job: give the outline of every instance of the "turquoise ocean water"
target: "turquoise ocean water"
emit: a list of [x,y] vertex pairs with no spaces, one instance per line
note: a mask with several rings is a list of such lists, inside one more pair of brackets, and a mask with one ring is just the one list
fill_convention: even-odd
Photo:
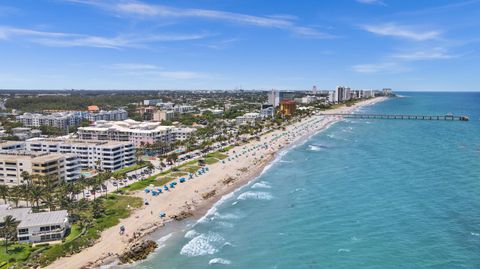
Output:
[[404,268],[480,268],[480,93],[400,93],[406,97],[393,99],[361,110],[360,112],[420,114],[467,114],[472,119],[468,122],[407,121],[393,120],[346,120],[338,123],[301,144],[286,151],[257,179],[217,204],[204,219],[161,241],[162,247],[146,261],[138,264],[133,268],[314,268],[350,269],[355,268],[375,269]]

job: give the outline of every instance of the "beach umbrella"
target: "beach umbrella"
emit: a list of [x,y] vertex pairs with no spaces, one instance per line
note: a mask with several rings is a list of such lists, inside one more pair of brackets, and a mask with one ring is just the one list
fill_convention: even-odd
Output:
[[168,191],[170,189],[166,186],[168,185],[164,185],[165,192],[166,191]]
[[186,179],[185,178],[181,178],[179,179],[180,183],[184,183]]
[[164,212],[160,212],[159,216],[161,217],[159,218],[163,218],[166,217],[166,213]]

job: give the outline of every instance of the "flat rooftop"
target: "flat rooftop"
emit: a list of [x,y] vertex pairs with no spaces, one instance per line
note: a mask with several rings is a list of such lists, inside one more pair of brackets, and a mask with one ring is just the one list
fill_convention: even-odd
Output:
[[28,140],[27,139],[27,143],[31,143],[40,142],[43,144],[52,145],[60,144],[81,145],[102,146],[115,146],[122,145],[131,144],[131,142],[125,141],[120,141],[98,140],[90,140],[70,139],[66,139],[44,138],[33,138]]

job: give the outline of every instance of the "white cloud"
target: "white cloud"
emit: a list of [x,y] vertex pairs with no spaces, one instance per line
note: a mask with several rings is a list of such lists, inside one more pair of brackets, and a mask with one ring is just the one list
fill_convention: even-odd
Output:
[[190,79],[205,78],[209,76],[204,73],[195,72],[191,71],[175,70],[165,70],[161,67],[156,65],[151,64],[139,63],[119,63],[106,66],[104,68],[115,70],[123,76],[129,76],[140,77],[144,79],[176,79],[185,80]]
[[399,53],[392,55],[393,58],[397,58],[397,59],[409,61],[428,60],[434,60],[449,59],[457,57],[456,55],[452,55],[448,53],[445,49],[437,47],[429,50],[423,50],[404,52]]
[[372,74],[377,73],[399,73],[409,71],[410,69],[406,67],[393,62],[382,62],[384,63],[368,64],[361,64],[352,66],[352,70],[358,73]]
[[129,0],[121,2],[113,1],[109,1],[75,0],[67,0],[65,1],[90,5],[112,11],[117,14],[135,16],[135,17],[145,19],[145,18],[152,19],[160,17],[181,18],[195,18],[217,20],[260,27],[273,28],[289,31],[297,35],[302,36],[316,38],[332,38],[330,34],[321,32],[312,27],[301,26],[294,22],[295,17],[287,15],[259,16],[250,15],[238,13],[206,9],[180,8],[176,8],[162,5],[148,4],[139,1]]
[[440,36],[441,32],[436,30],[426,30],[428,31],[422,30],[414,29],[410,27],[399,25],[392,23],[386,23],[388,24],[376,25],[364,25],[360,27],[367,31],[378,35],[387,36],[397,37],[417,41],[424,41],[429,40],[436,39]]
[[206,76],[205,74],[196,72],[184,71],[166,71],[164,72],[159,72],[158,75],[163,78],[172,79],[188,79],[205,78]]
[[120,35],[112,37],[106,37],[71,33],[51,32],[5,26],[0,26],[0,40],[10,40],[14,38],[21,39],[29,42],[47,46],[60,47],[86,47],[109,48],[141,47],[148,43],[174,41],[198,40],[207,37],[208,35],[204,33],[196,34],[163,34],[141,35]]

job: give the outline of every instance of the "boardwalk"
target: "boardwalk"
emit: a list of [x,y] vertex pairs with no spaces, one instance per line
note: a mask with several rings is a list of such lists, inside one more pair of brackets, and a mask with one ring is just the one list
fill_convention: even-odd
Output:
[[345,118],[368,119],[389,119],[412,120],[432,120],[455,121],[467,121],[470,119],[466,116],[458,116],[449,114],[445,115],[415,115],[393,114],[352,114],[330,113],[321,113],[318,115],[327,116],[340,116]]

